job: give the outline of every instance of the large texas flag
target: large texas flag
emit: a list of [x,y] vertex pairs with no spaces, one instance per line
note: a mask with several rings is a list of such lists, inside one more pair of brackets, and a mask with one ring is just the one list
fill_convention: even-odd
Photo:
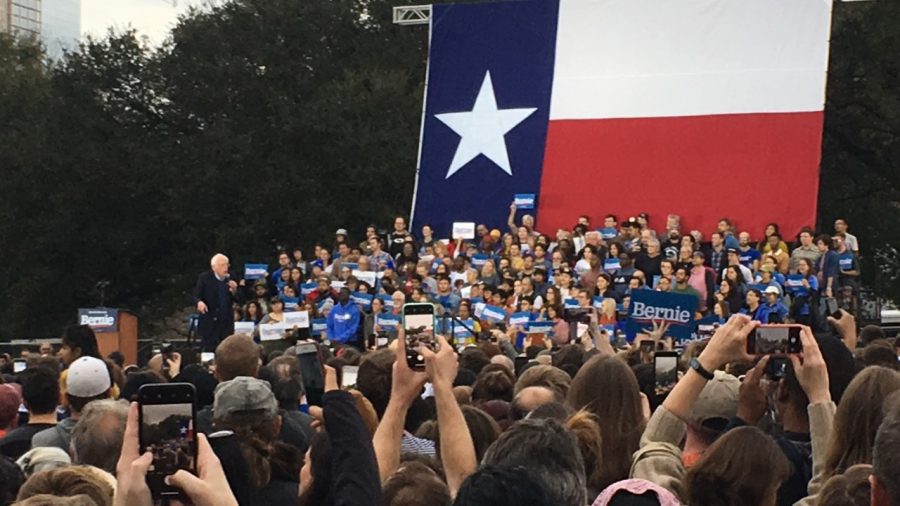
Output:
[[537,228],[552,235],[558,227],[570,228],[583,213],[598,222],[609,212],[622,218],[647,211],[653,228],[664,228],[666,213],[681,215],[683,228],[710,233],[720,218],[730,217],[740,229],[759,237],[769,221],[781,224],[783,233],[792,234],[815,221],[832,0],[523,0],[515,1],[433,6],[428,76],[413,215],[415,225],[430,224],[444,237],[453,221],[472,221],[500,227],[505,221],[515,194],[537,194]]

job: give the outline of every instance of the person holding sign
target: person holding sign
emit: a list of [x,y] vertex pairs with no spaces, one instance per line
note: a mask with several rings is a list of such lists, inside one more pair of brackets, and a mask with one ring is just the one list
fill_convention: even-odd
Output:
[[812,296],[818,292],[819,286],[818,281],[812,270],[812,261],[807,258],[799,258],[797,262],[798,273],[788,276],[786,283],[786,292],[792,297],[791,312],[796,322],[806,325],[809,323],[810,313],[809,301]]
[[220,341],[233,333],[233,323],[232,306],[237,288],[237,283],[231,279],[229,272],[229,258],[220,253],[213,256],[210,261],[211,270],[200,274],[193,291],[193,300],[199,314],[198,333],[201,338],[203,351],[214,351]]

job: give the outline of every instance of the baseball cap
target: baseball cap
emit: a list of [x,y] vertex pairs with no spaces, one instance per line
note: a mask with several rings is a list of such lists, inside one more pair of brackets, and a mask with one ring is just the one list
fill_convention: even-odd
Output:
[[339,228],[335,233],[335,235],[342,235],[347,236],[348,234],[347,230],[343,228]]
[[76,360],[69,366],[66,387],[67,394],[77,397],[86,398],[98,396],[109,390],[111,386],[110,374],[105,362],[97,358],[88,356],[84,356]]
[[727,248],[726,252],[730,254],[731,253],[739,254],[740,253],[738,249],[736,248]]
[[705,385],[693,407],[689,420],[697,426],[701,426],[718,431],[724,428],[728,421],[735,416],[737,411],[740,382],[735,376],[717,370],[714,374],[714,378]]
[[780,295],[780,292],[778,288],[774,286],[768,286],[764,291],[763,293],[767,294],[771,294]]
[[22,455],[16,462],[26,476],[30,476],[39,472],[65,467],[71,465],[71,459],[67,452],[57,447],[39,447],[31,450]]
[[12,384],[0,384],[0,426],[5,427],[9,426],[12,421],[18,417],[18,410],[22,400],[20,391]]
[[277,412],[277,404],[269,383],[255,378],[244,376],[239,376],[231,380],[223,382],[216,386],[214,395],[213,414],[215,419],[224,418],[238,412],[259,410],[270,416],[274,416]]

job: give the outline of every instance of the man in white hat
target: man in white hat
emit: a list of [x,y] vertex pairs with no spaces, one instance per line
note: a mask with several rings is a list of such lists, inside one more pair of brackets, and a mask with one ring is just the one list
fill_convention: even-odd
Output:
[[86,405],[92,401],[109,398],[112,384],[109,370],[105,362],[95,357],[85,356],[76,360],[69,366],[66,395],[71,412],[70,417],[59,422],[55,427],[43,430],[32,437],[32,447],[56,447],[68,452],[72,431]]
[[767,323],[782,323],[786,322],[788,311],[787,307],[780,301],[781,295],[780,290],[774,286],[768,286],[764,291],[765,302],[764,309],[768,314],[768,318]]

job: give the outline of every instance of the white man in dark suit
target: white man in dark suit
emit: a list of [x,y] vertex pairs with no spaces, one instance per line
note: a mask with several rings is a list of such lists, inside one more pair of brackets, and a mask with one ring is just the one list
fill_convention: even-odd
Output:
[[202,350],[212,352],[220,342],[234,331],[232,304],[237,287],[237,283],[230,278],[229,271],[229,258],[222,254],[215,254],[210,261],[211,270],[203,273],[199,276],[193,292],[193,296],[199,316],[198,330],[202,343]]

